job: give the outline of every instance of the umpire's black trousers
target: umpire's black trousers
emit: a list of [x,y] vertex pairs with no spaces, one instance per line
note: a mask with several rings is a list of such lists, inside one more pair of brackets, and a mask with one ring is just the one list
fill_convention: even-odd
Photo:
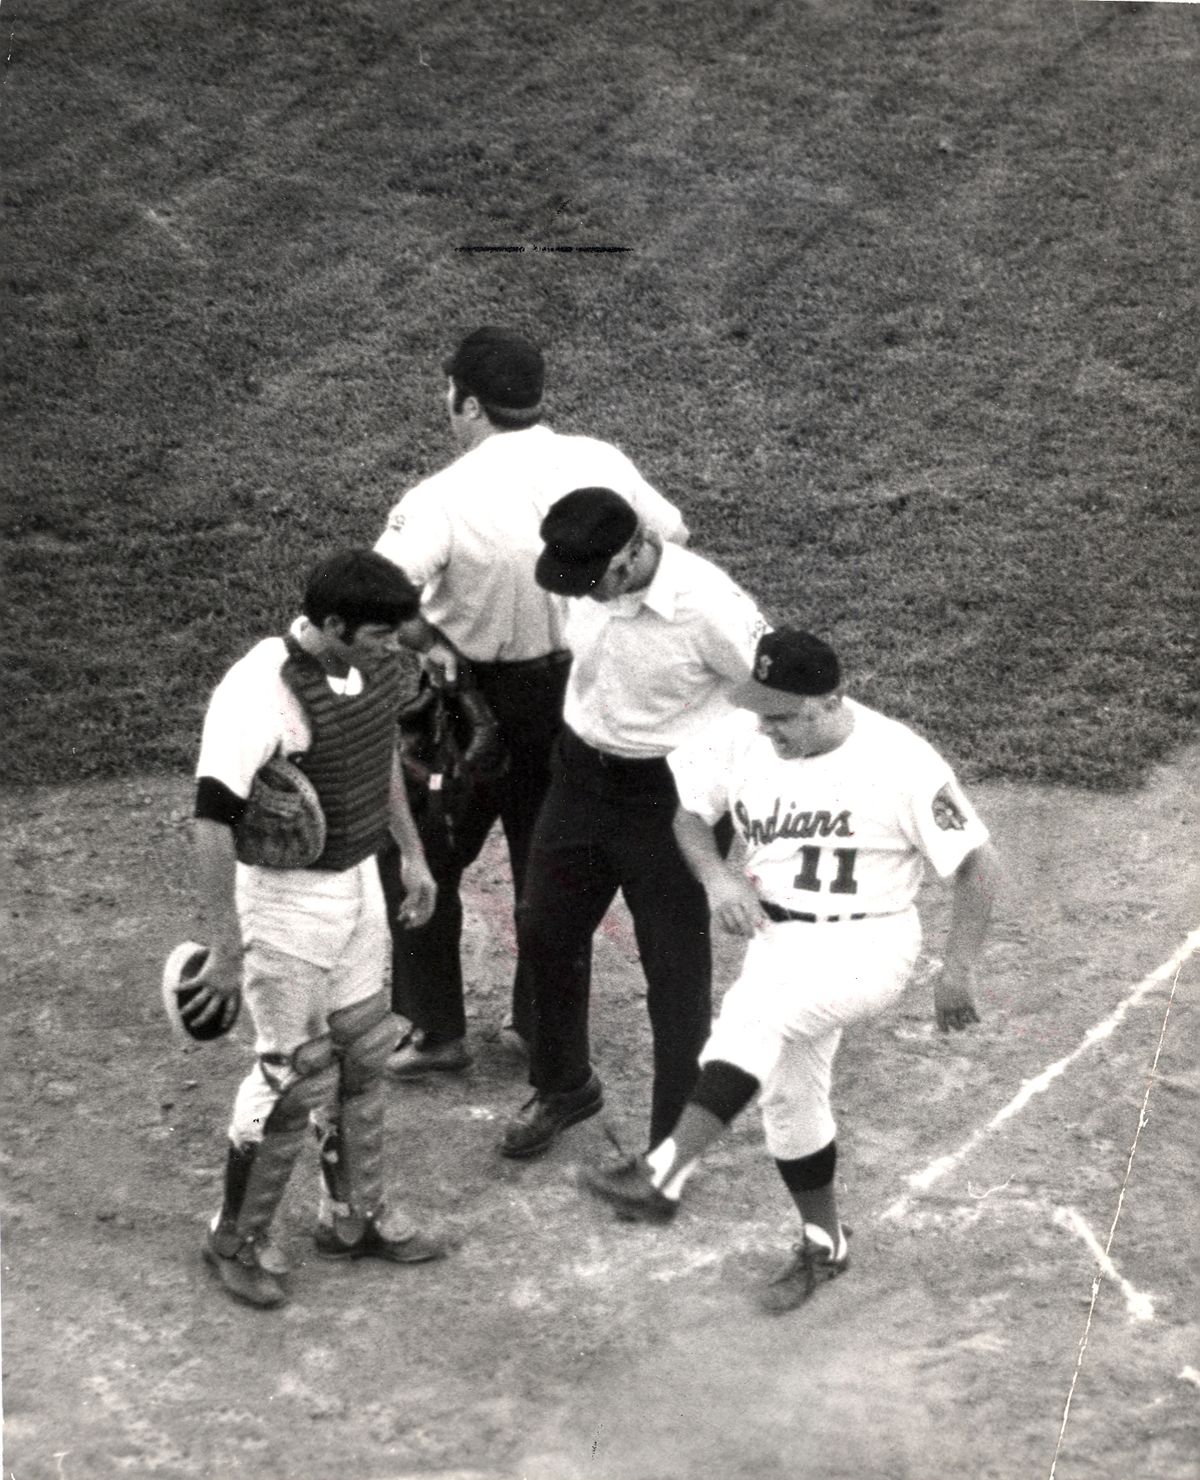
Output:
[[[425,789],[409,779],[408,798],[438,892],[435,910],[428,924],[418,929],[393,930],[392,1007],[435,1043],[460,1038],[467,1032],[460,948],[463,918],[460,889],[463,872],[475,861],[497,818],[504,830],[513,878],[514,902],[520,899],[534,826],[550,781],[550,757],[561,726],[562,705],[570,659],[565,652],[526,662],[470,664],[475,681],[493,710],[510,756],[508,772],[496,782],[474,787],[455,824],[453,842],[449,840]],[[526,1040],[532,1037],[532,995],[519,959],[513,983],[512,1010],[514,1026]],[[393,850],[383,855],[382,877],[392,921],[401,898]]]
[[650,1145],[656,1144],[671,1131],[695,1083],[698,1056],[711,1028],[711,957],[707,898],[681,855],[671,827],[678,797],[666,759],[628,761],[596,751],[565,727],[556,752],[553,778],[534,835],[524,889],[517,914],[521,968],[532,991],[534,1011],[530,1082],[541,1093],[580,1087],[590,1074],[589,1016],[591,938],[620,888],[630,910],[645,976],[653,1046],[653,1074]]

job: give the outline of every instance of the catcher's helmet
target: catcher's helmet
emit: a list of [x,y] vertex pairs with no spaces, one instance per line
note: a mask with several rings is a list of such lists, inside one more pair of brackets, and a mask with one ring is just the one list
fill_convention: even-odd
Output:
[[234,1026],[240,1011],[241,999],[240,991],[225,1000],[219,1012],[202,1024],[196,1024],[195,1019],[213,1000],[212,988],[195,982],[195,978],[203,968],[209,954],[208,948],[188,940],[177,946],[170,954],[165,965],[162,980],[162,998],[168,1018],[176,1032],[195,1041],[210,1041],[223,1036]]

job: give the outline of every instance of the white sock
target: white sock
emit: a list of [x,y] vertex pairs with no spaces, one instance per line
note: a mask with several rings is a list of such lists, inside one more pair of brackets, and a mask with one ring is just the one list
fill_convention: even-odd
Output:
[[847,1250],[847,1244],[845,1235],[839,1220],[838,1241],[838,1246],[835,1250],[833,1239],[827,1231],[818,1225],[808,1223],[804,1223],[804,1234],[807,1241],[814,1244],[828,1252],[833,1259],[839,1260],[845,1257]]
[[673,1137],[668,1137],[647,1155],[646,1159],[651,1171],[652,1184],[670,1200],[678,1201],[687,1180],[697,1163],[695,1159],[678,1168],[673,1167],[677,1156],[677,1147]]

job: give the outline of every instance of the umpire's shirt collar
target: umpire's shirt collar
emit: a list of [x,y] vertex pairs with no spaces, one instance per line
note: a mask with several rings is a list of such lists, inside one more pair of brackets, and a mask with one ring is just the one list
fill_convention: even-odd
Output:
[[675,620],[682,573],[677,560],[678,547],[668,542],[662,542],[655,572],[649,584],[639,591],[629,592],[604,603],[596,603],[608,615],[616,619],[628,620],[637,616],[644,607],[667,621]]

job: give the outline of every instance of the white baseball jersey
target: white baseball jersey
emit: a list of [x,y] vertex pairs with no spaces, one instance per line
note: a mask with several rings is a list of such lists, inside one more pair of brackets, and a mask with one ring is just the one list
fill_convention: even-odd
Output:
[[929,743],[903,724],[847,698],[854,725],[848,739],[827,754],[791,760],[779,759],[753,713],[740,711],[670,757],[682,806],[711,823],[729,810],[747,849],[747,870],[763,898],[788,910],[820,916],[893,914],[914,904],[927,861],[941,878],[950,877],[970,852],[988,840],[988,832],[960,788],[951,769]]
[[628,457],[612,445],[590,437],[559,434],[541,425],[522,430],[497,432],[409,491],[393,509],[375,549],[401,568],[422,591],[422,613],[469,658],[480,662],[529,660],[565,648],[566,599],[540,589],[533,572],[542,548],[539,526],[553,503],[578,487],[607,486],[629,501],[645,525],[666,540],[680,539],[687,533],[679,511],[646,482]]
[[[364,902],[371,912],[384,919],[376,859],[371,857],[344,871],[263,868],[236,863],[236,901],[247,945],[262,944],[330,969],[339,963]],[[273,636],[258,643],[229,669],[212,694],[204,724],[195,776],[217,779],[238,797],[247,798],[258,769],[277,751],[289,756],[305,752],[311,744],[311,730],[300,701],[281,675],[288,654],[283,638]],[[353,667],[345,678],[327,676],[332,691],[353,696],[362,690],[362,673]],[[291,626],[292,635],[297,638],[308,620],[301,617]]]
[[[241,799],[247,798],[258,770],[276,752],[290,757],[305,752],[311,744],[311,729],[299,699],[281,675],[288,654],[283,638],[274,637],[261,640],[228,670],[212,694],[205,719],[195,776],[215,778]],[[362,673],[352,667],[344,678],[326,675],[332,692],[352,697],[362,691]],[[308,620],[302,617],[293,622],[290,635],[298,639]]]

